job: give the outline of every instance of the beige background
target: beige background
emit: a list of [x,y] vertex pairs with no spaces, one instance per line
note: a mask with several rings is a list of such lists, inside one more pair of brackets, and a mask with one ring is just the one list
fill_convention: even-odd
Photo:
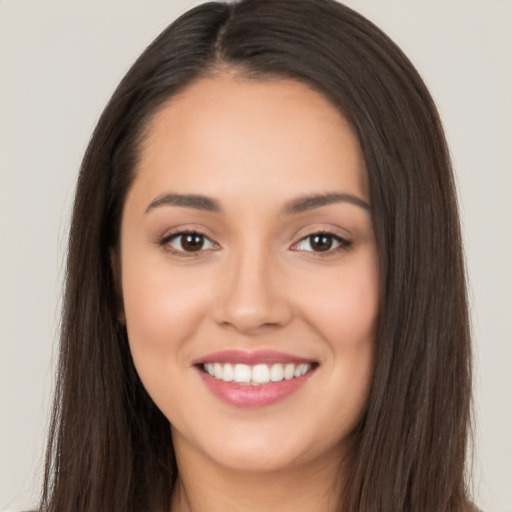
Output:
[[[36,503],[41,480],[41,463],[53,369],[52,360],[58,324],[60,289],[68,216],[77,170],[92,129],[114,87],[140,52],[170,21],[194,2],[184,1],[3,0],[0,9],[0,510],[28,508]],[[476,408],[478,424],[475,465],[476,501],[487,512],[512,512],[512,217],[511,197],[512,185],[512,2],[508,0],[352,0],[348,3],[386,30],[412,59],[432,91],[444,120],[458,178],[471,290],[476,359]]]

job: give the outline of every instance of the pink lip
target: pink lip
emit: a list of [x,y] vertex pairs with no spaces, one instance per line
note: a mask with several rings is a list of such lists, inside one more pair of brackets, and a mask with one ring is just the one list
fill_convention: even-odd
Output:
[[225,402],[236,407],[252,408],[267,406],[284,399],[302,387],[307,381],[311,375],[315,372],[316,368],[297,378],[255,386],[251,385],[238,384],[233,382],[226,382],[213,377],[196,367],[203,381],[210,391],[216,396]]
[[258,385],[256,386],[224,381],[213,377],[203,371],[202,365],[207,363],[236,364],[244,364],[248,365],[265,364],[271,365],[278,363],[287,364],[316,363],[316,361],[273,350],[266,350],[246,351],[238,349],[230,349],[208,354],[198,359],[193,362],[207,388],[217,397],[231,405],[239,407],[261,407],[273,404],[285,398],[301,388],[315,371],[318,365],[314,364],[313,369],[301,377]]
[[223,364],[227,363],[236,364],[243,364],[252,365],[259,364],[292,363],[296,364],[307,363],[311,363],[315,361],[273,350],[265,350],[247,351],[236,349],[229,349],[209,354],[196,360],[192,364],[194,365],[217,362]]

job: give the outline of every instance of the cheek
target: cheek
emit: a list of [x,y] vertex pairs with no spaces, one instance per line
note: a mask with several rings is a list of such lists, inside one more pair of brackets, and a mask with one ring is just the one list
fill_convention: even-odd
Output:
[[123,294],[127,331],[134,360],[160,365],[166,362],[170,364],[174,361],[178,362],[183,353],[181,349],[187,339],[191,339],[207,309],[210,293],[207,280],[199,277],[191,279],[187,272],[173,270],[170,266],[158,261],[141,262],[134,256],[129,256],[123,263]]
[[331,391],[330,402],[319,392],[317,400],[327,402],[325,414],[331,417],[330,426],[333,430],[333,434],[341,437],[354,428],[364,411],[373,375],[376,329],[379,310],[379,284],[376,257],[360,260],[358,264],[340,268],[329,276],[317,276],[316,280],[311,280],[308,287],[310,292],[302,303],[303,316],[325,342],[327,353],[323,362],[326,373],[329,377],[326,385]]
[[155,261],[140,261],[133,252],[123,260],[123,291],[125,318],[130,350],[137,372],[145,388],[157,406],[170,421],[174,418],[174,405],[180,403],[188,396],[181,384],[185,381],[190,357],[190,345],[187,341],[195,338],[207,310],[210,293],[207,279],[191,279],[187,272],[174,270],[164,263]]
[[305,315],[317,330],[321,332],[333,351],[352,351],[365,350],[369,344],[373,348],[376,330],[376,326],[379,309],[379,284],[376,258],[370,255],[367,259],[363,259],[356,265],[351,265],[324,276],[317,276],[308,283],[309,294],[304,294],[303,305]]

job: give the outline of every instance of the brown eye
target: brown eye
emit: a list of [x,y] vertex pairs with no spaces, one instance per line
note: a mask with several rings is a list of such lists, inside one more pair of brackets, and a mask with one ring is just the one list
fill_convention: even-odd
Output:
[[204,244],[204,236],[196,233],[185,234],[181,235],[181,246],[184,251],[191,252],[198,251],[202,249]]
[[160,243],[160,245],[175,253],[193,253],[211,249],[218,249],[218,246],[203,234],[195,232],[183,232],[179,233],[175,233],[164,238]]
[[326,253],[333,254],[339,250],[347,249],[351,244],[351,242],[334,234],[326,232],[318,232],[307,236],[302,239],[296,244],[293,246],[293,250],[299,251],[319,253]]
[[320,252],[328,251],[332,248],[333,242],[333,236],[328,234],[317,234],[309,237],[310,239],[310,245],[313,251]]

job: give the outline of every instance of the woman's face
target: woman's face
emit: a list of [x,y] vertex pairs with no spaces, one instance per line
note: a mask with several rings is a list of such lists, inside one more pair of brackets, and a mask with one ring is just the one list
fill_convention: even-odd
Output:
[[350,125],[322,95],[291,79],[260,81],[222,76],[198,81],[170,100],[154,118],[142,149],[133,184],[127,196],[122,219],[119,277],[123,306],[121,316],[126,325],[134,362],[145,388],[171,424],[177,456],[212,462],[232,469],[267,472],[311,462],[340,461],[348,436],[364,412],[372,373],[378,300],[378,263],[370,213],[366,170],[358,141]]

